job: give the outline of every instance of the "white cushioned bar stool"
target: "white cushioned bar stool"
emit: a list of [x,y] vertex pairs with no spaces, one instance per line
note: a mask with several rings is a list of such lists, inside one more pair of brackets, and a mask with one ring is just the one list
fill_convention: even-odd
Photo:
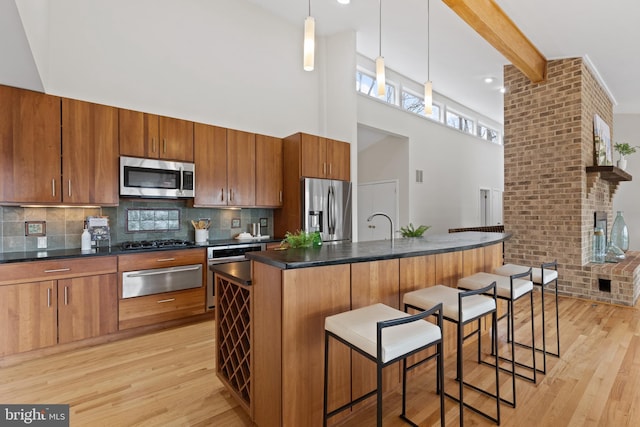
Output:
[[[557,261],[550,262],[541,264],[540,268],[532,268],[532,278],[533,284],[541,287],[542,323],[542,347],[535,350],[543,353],[543,369],[538,371],[546,375],[546,358],[547,354],[560,358],[560,335],[559,320],[558,297],[558,280]],[[555,282],[555,313],[556,335],[556,347],[557,351],[555,353],[547,349],[546,342],[546,328],[545,313],[546,309],[545,300],[546,287],[550,284]],[[495,269],[493,273],[505,276],[509,276],[527,271],[530,267],[512,264],[506,264]],[[515,342],[518,345],[528,347],[528,345]]]
[[[464,425],[464,407],[469,409],[500,425],[499,373],[497,353],[493,351],[497,346],[497,333],[492,333],[492,352],[496,356],[495,371],[495,394],[464,381],[463,369],[464,365],[464,359],[463,344],[466,339],[481,334],[481,319],[486,316],[491,315],[492,327],[495,332],[497,325],[497,310],[495,281],[488,286],[473,291],[463,291],[442,285],[437,285],[405,293],[403,297],[403,302],[406,312],[410,309],[421,311],[436,304],[443,304],[443,319],[457,324],[457,378],[459,385],[458,398],[446,392],[445,395],[459,403],[459,412],[460,426]],[[464,390],[466,386],[496,399],[496,415],[494,416],[480,410],[464,401]],[[475,321],[478,323],[477,328],[465,336],[464,326]],[[480,361],[481,355],[480,339],[478,337],[478,361]],[[493,296],[483,295],[488,294]]]
[[[440,410],[441,426],[445,425],[444,414],[443,379],[442,324],[442,304],[437,305],[426,311],[412,316],[396,309],[380,303],[326,317],[325,322],[324,385],[323,423],[325,427],[329,418],[377,393],[377,426],[382,426],[382,368],[402,359],[402,412],[400,417],[409,424],[416,426],[406,415],[406,373],[423,361],[407,366],[407,357],[427,348],[435,347],[435,353],[427,359],[436,358],[436,375],[437,391],[440,396]],[[328,413],[328,399],[329,341],[330,337],[348,346],[376,364],[377,388]],[[436,315],[439,323],[435,324],[423,320],[430,315]]]
[[[507,302],[507,313],[500,318],[507,317],[507,338],[511,345],[511,356],[507,358],[501,356],[497,358],[511,363],[511,370],[501,367],[500,369],[511,374],[512,378],[512,402],[501,397],[502,401],[514,407],[516,406],[516,377],[537,383],[537,375],[535,349],[534,305],[533,292],[533,284],[531,278],[531,268],[526,271],[508,277],[489,273],[481,272],[462,278],[458,282],[458,289],[480,289],[495,281],[497,298]],[[514,323],[514,303],[528,294],[530,298],[530,316],[532,349],[531,350],[532,365],[517,361],[515,356]],[[532,376],[525,375],[516,371],[516,366],[531,370]]]

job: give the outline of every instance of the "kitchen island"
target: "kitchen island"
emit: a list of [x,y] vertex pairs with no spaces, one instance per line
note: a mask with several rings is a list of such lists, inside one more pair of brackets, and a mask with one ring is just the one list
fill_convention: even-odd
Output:
[[[481,271],[491,271],[503,262],[503,241],[509,238],[509,234],[499,233],[464,232],[407,239],[327,245],[317,248],[256,252],[248,253],[252,268],[250,321],[251,337],[250,389],[247,401],[249,414],[258,426],[320,426],[322,422],[323,386],[324,318],[330,315],[380,302],[399,309],[402,295],[408,291],[440,283],[455,287],[459,278]],[[330,345],[331,365],[329,395],[329,411],[375,387],[375,368],[368,360],[340,345]],[[385,368],[385,390],[390,390],[400,385],[399,368],[396,364]],[[446,337],[445,350],[452,348],[454,337]]]

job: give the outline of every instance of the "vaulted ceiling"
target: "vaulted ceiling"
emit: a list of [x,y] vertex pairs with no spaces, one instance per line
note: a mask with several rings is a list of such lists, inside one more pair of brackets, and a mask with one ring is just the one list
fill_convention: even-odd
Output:
[[[614,113],[640,113],[640,80],[637,76],[640,65],[640,25],[640,2],[629,0],[606,2],[594,0],[494,0],[547,59],[586,56],[614,99]],[[509,62],[464,22],[442,0],[430,0],[431,76],[434,90],[489,116],[502,123],[502,96],[498,90],[502,83],[502,67]],[[427,57],[427,0],[382,0],[382,54],[388,67],[421,83],[426,79]],[[378,56],[378,22],[379,0],[352,0],[348,6],[342,6],[335,0],[311,0],[311,7],[318,33],[327,34],[349,30],[357,31],[357,51],[372,59]],[[308,12],[308,2],[297,0],[249,0],[291,21],[302,23]],[[484,84],[483,79],[490,76],[498,79],[490,84]]]
[[[430,53],[427,49],[427,0],[382,0],[382,51],[387,67],[421,83],[426,79],[427,55],[430,55],[430,73],[434,90],[488,116],[502,123],[502,95],[498,90],[502,85],[502,66],[509,62],[440,0],[430,0]],[[591,0],[495,0],[498,4],[547,59],[586,56],[614,100],[614,113],[640,113],[640,80],[637,76],[640,69],[640,24],[640,2],[625,0],[606,2]],[[46,55],[37,55],[46,43],[46,38],[35,30],[25,34],[19,11],[27,11],[32,19],[37,19],[42,33],[46,29],[48,0],[0,0],[0,72],[4,83],[39,90],[45,88],[37,69],[45,67]],[[336,0],[311,0],[311,11],[316,20],[316,31],[322,36],[344,31],[356,31],[358,53],[373,59],[378,55],[379,43],[378,18],[379,0],[352,0],[349,6],[339,5]],[[301,38],[303,22],[308,13],[309,2],[300,0],[247,0],[289,21],[300,25]],[[493,84],[484,83],[484,77],[495,77]]]

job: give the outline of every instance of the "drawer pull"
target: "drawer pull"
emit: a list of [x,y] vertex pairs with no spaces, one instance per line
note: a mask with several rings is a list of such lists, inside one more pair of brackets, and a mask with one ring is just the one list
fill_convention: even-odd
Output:
[[59,268],[61,269],[57,269],[45,270],[44,273],[49,273],[64,272],[69,271],[72,269],[70,268]]
[[200,269],[200,265],[197,265],[192,267],[178,268],[180,267],[168,269],[163,269],[159,271],[153,271],[128,274],[127,277],[143,277],[148,276],[161,275],[169,273],[182,272],[192,271]]
[[175,298],[168,298],[170,299],[166,299],[157,301],[157,303],[165,303],[175,301]]
[[160,262],[175,261],[175,258],[165,258],[161,259],[158,259],[155,261]]
[[47,288],[47,307],[51,307],[51,288]]

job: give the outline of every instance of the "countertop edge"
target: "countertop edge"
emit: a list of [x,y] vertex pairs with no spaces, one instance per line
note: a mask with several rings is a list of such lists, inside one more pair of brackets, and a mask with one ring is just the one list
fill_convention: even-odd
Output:
[[[339,259],[323,259],[300,261],[282,261],[261,252],[246,253],[246,257],[251,260],[279,268],[283,270],[355,263],[404,258],[454,252],[484,247],[503,242],[509,239],[513,235],[509,233],[475,232],[464,232],[467,233],[478,233],[477,236],[484,236],[491,235],[495,237],[493,239],[467,243],[443,248],[436,248],[408,249],[403,252],[369,255],[349,256]],[[379,241],[381,245],[385,244],[390,245],[390,241]],[[450,236],[463,233],[453,233],[439,236]],[[424,246],[429,246],[431,241],[425,240]],[[360,243],[351,243],[351,245],[356,245],[372,242],[362,242]],[[306,250],[314,251],[320,249],[311,248]]]

